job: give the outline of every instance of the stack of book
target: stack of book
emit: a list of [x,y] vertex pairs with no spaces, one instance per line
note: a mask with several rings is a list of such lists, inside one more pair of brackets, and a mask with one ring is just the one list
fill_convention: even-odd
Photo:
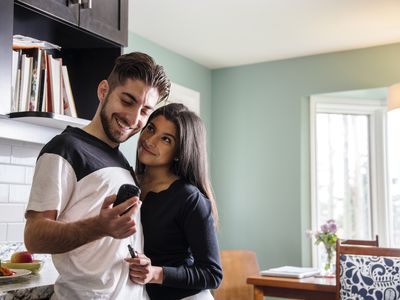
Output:
[[27,111],[46,112],[77,117],[74,99],[66,66],[62,64],[62,59],[54,57],[48,50],[53,49],[60,50],[60,47],[50,43],[18,35],[15,35],[13,41],[12,89],[11,112],[23,112]]

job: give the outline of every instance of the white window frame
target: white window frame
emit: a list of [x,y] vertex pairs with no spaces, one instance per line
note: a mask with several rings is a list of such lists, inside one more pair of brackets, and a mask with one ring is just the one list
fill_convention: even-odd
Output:
[[156,107],[162,106],[168,103],[179,103],[183,104],[188,107],[188,109],[194,112],[198,115],[200,116],[200,94],[199,92],[180,85],[173,82],[171,82],[170,94],[166,103],[162,102]]
[[170,101],[173,102],[181,103],[185,105],[191,110],[200,115],[200,94],[199,92],[180,85],[175,83],[171,83],[171,86]]
[[[310,155],[311,211],[311,223],[313,230],[318,229],[321,224],[317,224],[317,206],[316,191],[317,187],[316,182],[316,113],[337,113],[360,114],[369,116],[370,148],[370,156],[371,204],[372,218],[371,222],[373,235],[378,234],[381,245],[390,245],[389,219],[387,190],[388,191],[387,175],[386,138],[386,100],[343,98],[318,95],[310,97]],[[313,266],[318,266],[318,251],[317,247],[312,247],[312,260]]]

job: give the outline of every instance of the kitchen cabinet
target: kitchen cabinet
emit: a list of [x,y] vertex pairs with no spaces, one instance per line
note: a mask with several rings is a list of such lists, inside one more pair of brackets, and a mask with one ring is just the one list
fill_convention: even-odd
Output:
[[[115,60],[122,52],[122,47],[126,45],[127,39],[128,0],[98,0],[94,1],[78,0],[74,1],[60,0],[1,0],[0,7],[0,24],[2,29],[0,33],[0,86],[2,93],[0,100],[0,115],[22,118],[24,113],[10,114],[11,100],[12,34],[19,34],[50,42],[61,46],[61,51],[53,50],[49,51],[55,56],[62,58],[63,64],[67,66],[75,101],[78,118],[89,120],[93,117],[98,105],[97,86],[100,81],[106,78],[112,69]],[[53,113],[36,113],[37,117],[49,117],[57,119]],[[35,112],[27,113],[31,121],[35,119]],[[71,117],[62,116],[63,121]],[[88,5],[92,4],[91,8],[83,5]]]
[[50,15],[72,24],[116,43],[127,46],[127,34],[128,16],[126,12],[128,11],[128,0],[54,0],[19,0],[20,2],[45,12]]

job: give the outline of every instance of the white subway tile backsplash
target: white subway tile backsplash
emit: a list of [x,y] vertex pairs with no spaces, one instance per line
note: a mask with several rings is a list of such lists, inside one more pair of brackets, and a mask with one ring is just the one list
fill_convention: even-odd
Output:
[[31,187],[30,185],[10,185],[9,196],[9,202],[12,203],[12,202],[17,203],[26,203],[28,202],[30,193]]
[[43,145],[10,139],[0,138],[0,241],[7,242],[22,242],[24,229],[25,220],[24,215],[28,200],[37,157]]
[[[0,184],[0,202],[8,202],[9,200],[9,185],[7,184]],[[0,221],[1,223],[1,219]]]
[[3,223],[0,223],[0,241],[4,241],[8,240],[6,239],[7,235],[7,224]]
[[1,145],[2,144],[13,146],[21,146],[25,143],[22,141],[9,139],[1,138],[0,141]]
[[24,220],[25,206],[24,204],[0,204],[0,222],[5,223],[19,222],[23,222]]
[[13,146],[12,148],[12,152],[11,163],[14,164],[23,165],[34,166],[36,161],[36,159],[39,153],[40,149],[36,148],[25,147],[21,147]]
[[7,233],[7,241],[19,242],[24,240],[24,229],[25,223],[10,223],[8,224]]
[[12,165],[0,164],[0,183],[21,183],[21,184],[25,183],[25,167]]
[[[8,145],[0,143],[0,163],[10,163],[11,157],[11,145]],[[1,139],[0,141],[1,143]]]
[[32,182],[32,181],[34,173],[34,167],[26,167],[25,170],[25,182],[26,184],[30,184],[31,186]]

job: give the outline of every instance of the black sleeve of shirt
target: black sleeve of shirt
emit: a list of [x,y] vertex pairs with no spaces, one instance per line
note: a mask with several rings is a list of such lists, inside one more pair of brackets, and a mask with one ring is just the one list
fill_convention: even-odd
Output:
[[179,212],[179,218],[187,240],[193,255],[194,261],[193,265],[182,265],[177,267],[163,266],[164,278],[163,285],[176,288],[195,289],[214,289],[218,287],[222,279],[222,271],[219,250],[210,201],[203,196],[199,191],[190,194]]

